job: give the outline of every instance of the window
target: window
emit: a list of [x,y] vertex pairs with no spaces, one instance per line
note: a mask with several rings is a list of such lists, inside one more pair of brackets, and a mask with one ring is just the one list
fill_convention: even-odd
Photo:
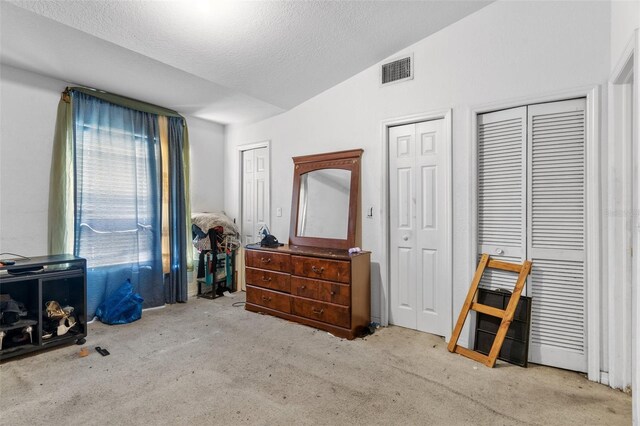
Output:
[[158,138],[120,128],[102,128],[82,122],[77,122],[76,135],[87,136],[76,139],[77,188],[78,209],[77,216],[82,219],[78,222],[76,251],[79,256],[87,258],[89,265],[94,267],[139,262],[149,263],[153,261],[157,231],[158,190],[156,185],[158,168],[154,163],[159,163]]
[[143,308],[187,301],[187,270],[190,266],[187,251],[190,241],[190,220],[188,174],[188,141],[186,120],[174,111],[104,92],[80,87],[66,88],[59,105],[54,142],[49,212],[49,248],[51,254],[72,253],[87,259],[87,313],[90,318],[100,303],[128,279],[144,300]]

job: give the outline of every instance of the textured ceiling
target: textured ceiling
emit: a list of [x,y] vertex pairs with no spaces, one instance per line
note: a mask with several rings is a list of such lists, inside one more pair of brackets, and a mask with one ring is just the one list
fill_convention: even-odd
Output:
[[[226,1],[201,0],[181,1],[59,1],[2,1],[2,46],[0,58],[3,62],[66,80],[140,97],[200,117],[225,123],[260,119],[295,106],[486,5],[488,1]],[[186,91],[177,100],[157,93],[171,85],[177,86],[175,91]]]

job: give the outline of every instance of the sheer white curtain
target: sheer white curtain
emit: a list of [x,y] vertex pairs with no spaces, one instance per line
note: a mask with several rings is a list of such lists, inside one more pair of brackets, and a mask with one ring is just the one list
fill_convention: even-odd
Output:
[[145,300],[144,307],[160,306],[165,302],[161,250],[161,177],[158,116],[117,105],[77,91],[72,91],[73,136],[75,152],[74,254],[86,258],[88,263],[87,286],[87,313],[90,318],[101,301],[128,279]]

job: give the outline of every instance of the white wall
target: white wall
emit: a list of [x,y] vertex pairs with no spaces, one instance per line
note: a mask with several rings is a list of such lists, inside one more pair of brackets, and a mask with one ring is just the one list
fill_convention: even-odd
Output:
[[47,255],[48,205],[49,181],[51,166],[51,158],[58,101],[62,92],[66,86],[64,82],[3,65],[0,70],[0,100],[2,114],[0,124],[0,252],[11,252],[28,256]]
[[615,0],[611,2],[611,68],[615,67],[621,56],[625,48],[630,41],[633,32],[636,28],[640,28],[640,1],[636,0],[627,1]]
[[[454,313],[458,313],[468,288],[475,263],[470,257],[470,182],[471,106],[537,95],[584,86],[605,84],[609,71],[610,45],[610,5],[606,2],[497,2],[402,51],[414,53],[415,77],[412,81],[381,88],[378,82],[378,66],[374,66],[283,114],[251,125],[231,126],[227,129],[225,209],[232,215],[237,215],[239,200],[237,145],[268,139],[272,144],[272,232],[281,240],[288,239],[292,177],[292,156],[364,147],[362,182],[363,213],[373,206],[375,214],[372,219],[363,218],[363,248],[372,251],[372,316],[378,320],[380,313],[379,301],[381,237],[382,157],[381,122],[386,119],[447,108],[453,108],[453,225]],[[277,218],[274,210],[280,206],[284,216]]]
[[189,132],[189,139],[191,155],[190,159],[191,177],[190,185],[191,193],[191,206],[192,212],[206,212],[223,210],[224,202],[224,139],[225,129],[223,125],[196,118],[187,117]]
[[[0,130],[0,252],[11,252],[29,256],[46,255],[47,248],[48,204],[52,146],[58,102],[61,94],[68,83],[8,66],[2,65],[0,69],[0,109],[1,113]],[[223,160],[224,126],[186,116],[189,127],[191,154],[191,195],[193,212],[197,209],[221,210],[223,206]]]

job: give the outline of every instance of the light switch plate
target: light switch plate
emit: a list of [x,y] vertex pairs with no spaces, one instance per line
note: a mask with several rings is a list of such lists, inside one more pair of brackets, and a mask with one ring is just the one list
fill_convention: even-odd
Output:
[[278,207],[277,209],[276,207],[276,215],[277,217],[281,217],[282,215],[282,208]]

